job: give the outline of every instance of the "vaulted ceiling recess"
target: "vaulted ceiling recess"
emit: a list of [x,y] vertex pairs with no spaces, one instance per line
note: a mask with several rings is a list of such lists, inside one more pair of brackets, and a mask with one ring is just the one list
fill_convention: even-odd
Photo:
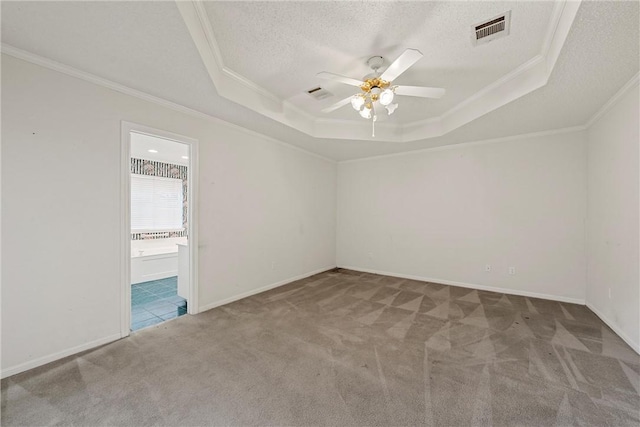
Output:
[[[2,2],[2,53],[49,68],[198,117],[213,117],[332,159],[346,160],[584,125],[638,71],[638,2],[481,0],[464,2],[442,1],[206,1],[181,0],[176,2],[95,2],[88,8],[84,2]],[[363,91],[358,87],[316,77],[323,70],[356,79],[360,85],[372,71],[368,59],[377,54],[386,60],[379,68],[381,74],[408,48],[417,49],[425,56],[389,84],[446,88],[446,94],[438,99],[394,95],[391,104],[399,104],[392,116],[379,101],[373,139],[370,119],[365,119],[348,105],[326,113],[322,110]]]
[[[559,0],[550,2],[516,1],[450,2],[379,2],[374,9],[366,2],[204,2],[188,1],[175,2],[219,95],[312,137],[351,140],[373,140],[370,123],[375,120],[375,140],[401,143],[440,137],[546,85],[552,73],[580,6],[580,1]],[[319,70],[330,70],[319,75],[325,78],[321,85],[316,75]],[[386,68],[383,58],[396,59]],[[359,115],[348,108],[338,108],[351,103]],[[351,22],[362,23],[355,30]],[[395,28],[392,33],[383,28]],[[360,19],[366,12],[367,20]]]

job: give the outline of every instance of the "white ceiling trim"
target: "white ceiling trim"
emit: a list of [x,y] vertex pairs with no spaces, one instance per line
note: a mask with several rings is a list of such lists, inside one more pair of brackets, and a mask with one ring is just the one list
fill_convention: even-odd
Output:
[[220,95],[263,115],[314,137],[336,139],[372,140],[395,142],[408,142],[441,136],[454,130],[543,86],[547,83],[577,13],[581,0],[559,0],[555,2],[551,20],[540,54],[444,113],[440,116],[401,125],[393,123],[376,123],[376,137],[371,137],[370,122],[318,118],[277,97],[265,89],[224,66],[223,60],[207,14],[201,1],[175,1],[215,87]]
[[640,82],[640,73],[636,73],[618,92],[597,111],[588,121],[585,126],[589,128],[599,119],[623,97],[629,91],[637,87]]
[[483,140],[465,142],[415,150],[367,157],[361,158],[337,161],[338,164],[347,163],[353,163],[387,158],[398,157],[420,153],[427,152],[444,151],[448,150],[474,146],[515,141],[532,138],[565,134],[584,131],[588,127],[584,125],[542,131]]
[[[503,76],[444,113],[440,117],[417,121],[407,125],[411,127],[418,127],[433,122],[438,119],[446,119],[466,109],[478,112],[484,104],[489,110],[478,116],[485,114],[532,91],[546,84],[570,29],[581,1],[574,2],[574,10],[563,13],[567,2],[558,0],[554,5],[549,27],[540,53],[511,72]],[[512,98],[496,107],[486,105],[487,99],[496,92],[504,92],[507,96],[511,90]],[[514,90],[518,92],[518,86],[521,86],[522,95],[515,96]],[[544,71],[540,70],[541,62],[547,67]],[[530,83],[534,83],[533,89],[526,90]]]
[[1,53],[14,57],[21,60],[86,81],[90,83],[164,107],[184,114],[192,117],[223,125],[227,127],[261,139],[266,140],[331,163],[336,163],[336,160],[277,139],[272,137],[243,127],[235,124],[159,97],[132,88],[58,62],[18,48],[2,42],[0,49]]
[[637,73],[614,95],[583,125],[569,127],[503,137],[476,141],[471,141],[441,146],[389,154],[346,160],[337,161],[340,163],[350,163],[410,155],[417,153],[446,150],[472,146],[514,141],[530,138],[541,137],[584,131],[590,129],[592,125],[614,106],[623,97],[630,91],[638,88],[640,81],[640,73]]
[[511,141],[528,138],[576,132],[588,129],[629,91],[635,88],[640,82],[640,72],[636,74],[583,125],[571,127],[477,141],[472,141],[405,152],[338,161],[260,133],[184,106],[111,81],[77,69],[73,67],[60,63],[3,43],[0,49],[2,53],[97,85],[188,115],[192,117],[224,125],[235,130],[293,149],[334,164],[339,163],[346,163],[370,160],[388,157],[394,157],[426,151],[431,151],[441,149],[450,149],[458,147],[487,144]]
[[206,12],[202,3],[193,1],[175,1],[199,53],[219,95],[231,100],[250,109],[313,136],[314,118],[291,104],[283,101],[265,89],[225,67]]

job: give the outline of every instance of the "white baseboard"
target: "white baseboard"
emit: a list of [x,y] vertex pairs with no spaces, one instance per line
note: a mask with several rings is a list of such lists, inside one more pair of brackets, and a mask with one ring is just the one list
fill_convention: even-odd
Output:
[[362,272],[415,280],[441,284],[487,291],[495,292],[514,295],[537,298],[569,303],[585,305],[585,299],[573,298],[546,294],[496,287],[460,282],[436,278],[430,278],[419,276],[375,270],[351,266],[338,266],[340,268]]
[[121,337],[120,333],[101,338],[97,340],[45,356],[8,368],[1,371],[0,376],[3,379],[16,374],[50,363],[68,356],[88,350],[120,339]]
[[[119,332],[118,334],[112,335],[81,345],[74,347],[50,355],[44,356],[0,371],[0,378],[4,379],[8,377],[46,364],[63,358],[81,352],[112,342],[123,338]],[[336,268],[334,265],[323,268],[313,271],[275,283],[216,302],[200,307],[200,312],[233,302],[237,300],[275,288],[310,276]]]
[[241,299],[257,294],[288,284],[295,281],[299,280],[336,268],[335,264],[334,266],[330,266],[309,272],[268,285],[256,289],[232,296],[228,298],[204,305],[199,307],[199,313],[224,305],[228,304]]
[[507,294],[530,297],[577,304],[584,305],[594,313],[636,352],[640,355],[640,343],[634,341],[617,325],[591,304],[582,299],[572,298],[547,294],[494,287],[435,278],[431,278],[369,269],[351,266],[341,266],[337,267],[350,270],[369,273],[422,281],[461,287],[502,293]]
[[617,325],[612,321],[606,317],[603,313],[594,307],[591,303],[587,302],[586,306],[604,322],[610,328],[622,339],[637,353],[640,354],[640,343],[634,341]]

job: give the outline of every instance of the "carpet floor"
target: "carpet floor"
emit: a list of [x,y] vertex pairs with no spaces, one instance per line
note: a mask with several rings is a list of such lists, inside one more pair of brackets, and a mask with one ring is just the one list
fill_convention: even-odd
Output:
[[2,425],[129,425],[203,425],[468,426],[640,425],[640,357],[584,306],[342,270],[327,272],[193,316],[188,315],[133,333],[130,337],[2,380]]

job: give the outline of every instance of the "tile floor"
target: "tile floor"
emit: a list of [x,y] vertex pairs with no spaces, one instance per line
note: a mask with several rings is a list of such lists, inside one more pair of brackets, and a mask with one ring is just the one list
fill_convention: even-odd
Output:
[[131,288],[131,301],[132,307],[131,326],[131,330],[134,331],[186,314],[187,310],[187,301],[177,295],[177,276],[168,278],[135,284]]

